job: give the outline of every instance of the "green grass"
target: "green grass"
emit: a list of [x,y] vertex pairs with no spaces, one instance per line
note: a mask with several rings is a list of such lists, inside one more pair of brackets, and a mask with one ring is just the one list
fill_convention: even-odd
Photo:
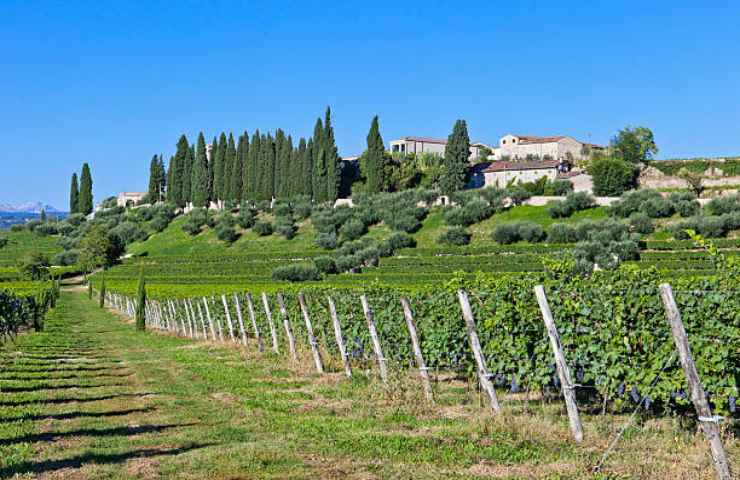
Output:
[[[1,351],[0,390],[0,478],[107,478],[476,478],[481,475],[513,479],[536,478],[637,478],[649,472],[651,478],[675,478],[677,473],[691,472],[691,478],[711,478],[712,471],[707,457],[705,445],[667,420],[653,426],[638,426],[610,457],[604,476],[592,476],[589,470],[625,417],[583,414],[587,442],[577,447],[569,439],[567,420],[559,403],[524,402],[522,396],[500,394],[505,413],[495,419],[483,405],[473,385],[453,378],[434,382],[437,406],[424,403],[415,372],[392,370],[391,388],[383,388],[372,371],[355,370],[353,381],[345,380],[336,359],[325,356],[329,373],[322,376],[312,373],[310,356],[299,338],[299,364],[273,354],[258,354],[251,342],[246,350],[134,330],[132,324],[100,308],[81,293],[63,292],[58,308],[47,318],[46,331],[25,335]],[[739,454],[737,441],[726,441],[730,457]]]
[[7,244],[0,248],[0,267],[8,267],[15,266],[20,259],[29,254],[35,252],[39,252],[45,254],[51,259],[55,254],[59,253],[63,250],[57,243],[57,237],[53,236],[41,236],[26,230],[16,232],[14,231],[0,231],[0,238],[4,238],[8,240]]

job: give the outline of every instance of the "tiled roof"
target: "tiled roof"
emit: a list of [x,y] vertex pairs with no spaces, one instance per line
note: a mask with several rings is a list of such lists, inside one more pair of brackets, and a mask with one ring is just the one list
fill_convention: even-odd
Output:
[[528,135],[517,135],[520,145],[533,144],[552,143],[557,142],[566,136],[549,136],[545,137]]
[[504,161],[494,162],[483,172],[491,172],[511,171],[528,170],[557,168],[559,160],[552,160],[550,161],[532,161],[512,162]]
[[414,141],[418,142],[429,143],[446,144],[447,140],[443,139],[439,139],[428,137],[408,136],[401,139],[407,141]]

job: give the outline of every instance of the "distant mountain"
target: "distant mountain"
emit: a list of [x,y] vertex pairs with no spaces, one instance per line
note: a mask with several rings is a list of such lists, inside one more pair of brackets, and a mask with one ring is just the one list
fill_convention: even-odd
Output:
[[45,205],[41,202],[30,202],[14,204],[6,203],[0,203],[0,212],[11,213],[39,213],[43,210],[47,213],[62,213],[61,211],[50,205]]

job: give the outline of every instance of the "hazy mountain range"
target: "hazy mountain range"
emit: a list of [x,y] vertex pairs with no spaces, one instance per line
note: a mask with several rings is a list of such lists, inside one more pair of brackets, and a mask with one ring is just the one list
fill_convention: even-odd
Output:
[[39,213],[43,210],[47,213],[60,213],[61,211],[50,205],[37,201],[36,202],[14,203],[0,203],[0,212],[7,213]]

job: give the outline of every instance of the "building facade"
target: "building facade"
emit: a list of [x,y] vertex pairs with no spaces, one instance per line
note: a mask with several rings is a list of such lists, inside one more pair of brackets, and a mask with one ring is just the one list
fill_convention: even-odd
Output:
[[559,173],[567,168],[563,162],[558,160],[550,160],[546,161],[519,161],[515,162],[505,161],[492,162],[483,172],[486,187],[493,187],[504,188],[510,184],[533,182],[545,177],[552,181],[556,179]]
[[117,206],[121,207],[125,207],[129,205],[135,206],[139,202],[147,195],[147,192],[120,192],[117,197]]
[[[390,149],[391,153],[411,154],[420,155],[424,153],[434,154],[444,156],[447,140],[424,137],[408,136],[390,142]],[[490,147],[480,142],[476,142],[470,144],[470,153],[469,160],[476,160],[480,157],[482,148],[494,150]]]
[[544,137],[540,136],[507,134],[500,139],[498,147],[493,149],[493,160],[524,160],[528,159],[567,160],[575,161],[588,159],[592,151],[604,149],[600,146],[579,141],[569,136],[550,136]]

